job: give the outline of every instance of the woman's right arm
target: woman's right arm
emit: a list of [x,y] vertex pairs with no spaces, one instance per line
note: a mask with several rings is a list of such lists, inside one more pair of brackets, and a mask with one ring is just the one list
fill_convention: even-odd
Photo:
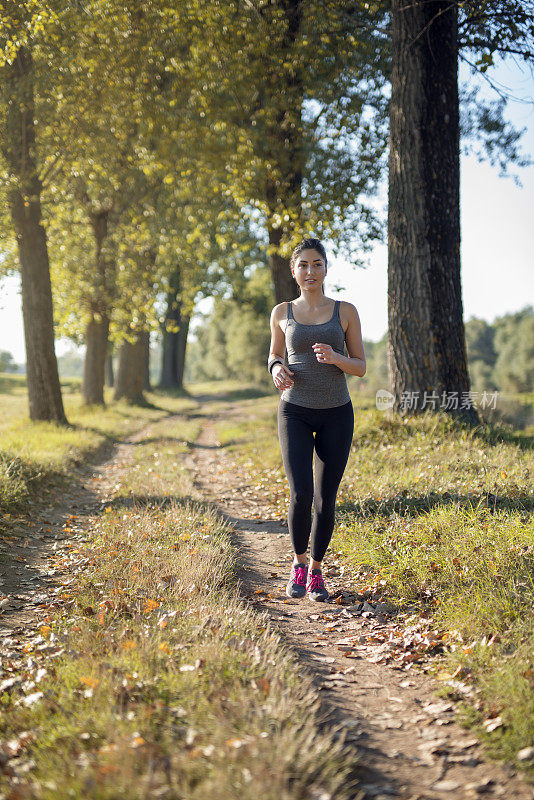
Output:
[[[281,303],[273,307],[270,318],[271,338],[269,360],[273,358],[278,358],[283,362],[285,350],[285,335],[280,324],[285,303]],[[277,363],[272,368],[271,374],[276,387],[281,390],[288,388],[293,385],[294,381],[290,376],[294,373],[283,363]]]

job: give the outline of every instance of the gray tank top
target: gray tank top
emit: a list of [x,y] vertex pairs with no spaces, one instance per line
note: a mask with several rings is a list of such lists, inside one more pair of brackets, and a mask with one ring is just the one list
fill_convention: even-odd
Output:
[[285,331],[285,336],[287,355],[287,364],[293,372],[292,378],[294,382],[293,386],[283,390],[280,397],[285,401],[311,408],[325,408],[341,406],[351,399],[348,389],[345,372],[335,365],[320,363],[317,359],[312,345],[317,342],[329,344],[337,353],[344,354],[345,338],[339,315],[339,300],[336,300],[332,317],[327,323],[313,324],[300,324],[293,317],[292,302],[287,303],[287,321]]

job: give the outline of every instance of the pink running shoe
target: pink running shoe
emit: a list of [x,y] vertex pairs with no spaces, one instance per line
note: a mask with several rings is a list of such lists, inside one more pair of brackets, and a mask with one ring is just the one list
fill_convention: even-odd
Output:
[[324,584],[321,570],[317,568],[313,568],[309,574],[308,577],[306,589],[310,600],[317,601],[324,601],[329,598],[329,594]]
[[308,572],[308,568],[307,564],[297,564],[293,563],[290,577],[286,587],[286,594],[292,598],[300,598],[304,596],[306,592],[306,584]]

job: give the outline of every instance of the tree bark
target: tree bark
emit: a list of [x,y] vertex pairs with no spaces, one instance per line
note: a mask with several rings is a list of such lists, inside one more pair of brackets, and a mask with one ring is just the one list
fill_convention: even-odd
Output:
[[108,387],[113,387],[114,385],[113,353],[108,340],[108,352],[106,357],[105,368],[105,385]]
[[165,322],[162,328],[162,358],[160,388],[183,388],[187,339],[190,320],[190,316],[183,314],[181,296],[181,276],[178,266],[171,277],[171,290],[167,296],[167,308]]
[[141,332],[133,343],[124,339],[119,348],[119,359],[115,389],[114,396],[114,400],[118,400],[124,398],[133,403],[144,403],[145,399],[143,394],[144,374],[143,361],[145,350],[145,345],[143,334]]
[[87,325],[85,335],[86,351],[85,356],[82,383],[82,395],[86,403],[104,404],[104,387],[108,347],[109,321],[107,317],[99,319],[94,316]]
[[457,6],[444,0],[392,0],[392,64],[390,122],[388,243],[388,355],[391,391],[394,396],[393,411],[421,412],[433,407],[478,423],[478,413],[470,405],[461,287],[460,238],[460,183]]
[[183,388],[188,331],[191,317],[180,314],[178,323],[179,327],[176,332],[164,331],[163,336],[162,370],[161,377],[160,388]]
[[[298,296],[298,284],[291,275],[290,264],[290,259],[282,256],[277,251],[270,254],[269,259],[276,303],[293,300]],[[281,241],[283,232],[281,228],[277,228],[269,227],[269,244],[278,248]]]
[[143,366],[144,370],[143,381],[143,387],[145,391],[151,391],[150,374],[150,331],[147,330],[142,332],[141,336],[143,345]]
[[177,335],[178,337],[176,359],[176,371],[177,383],[180,388],[183,388],[183,382],[185,370],[185,365],[188,333],[190,322],[190,316],[182,315],[180,327]]
[[[269,257],[276,304],[294,299],[298,296],[298,285],[291,275],[289,258],[282,256],[279,251],[283,235],[288,231],[274,217],[288,208],[297,221],[297,225],[301,226],[302,214],[303,144],[302,119],[302,108],[304,100],[304,90],[302,76],[297,68],[288,68],[284,66],[284,70],[270,75],[267,80],[267,87],[269,107],[275,109],[272,126],[268,130],[265,145],[266,152],[265,160],[273,166],[268,169],[265,184],[265,194],[267,206],[269,210],[268,229],[269,245],[274,248]],[[303,18],[303,0],[278,0],[280,11],[284,14],[287,26],[281,45],[282,50],[287,53],[287,60],[290,64],[293,59],[293,47],[300,32]]]
[[35,148],[33,62],[31,51],[25,47],[21,47],[11,65],[6,67],[8,100],[6,124],[7,142],[3,152],[11,174],[11,184],[8,192],[11,215],[16,235],[21,274],[23,319],[26,351],[26,372],[30,419],[35,420],[46,420],[68,425],[63,405],[54,341],[53,307],[46,233],[43,226],[40,201],[42,188],[35,159]]
[[85,192],[84,201],[88,208],[88,214],[95,242],[95,280],[93,294],[90,300],[91,318],[86,329],[86,353],[82,385],[82,395],[86,403],[104,404],[105,365],[108,352],[109,322],[107,272],[108,266],[103,250],[104,243],[108,233],[108,228],[110,209],[95,209],[90,206],[89,198]]

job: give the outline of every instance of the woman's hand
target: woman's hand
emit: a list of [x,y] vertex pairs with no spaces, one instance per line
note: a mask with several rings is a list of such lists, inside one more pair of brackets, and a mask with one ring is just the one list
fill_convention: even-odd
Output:
[[312,347],[316,355],[318,361],[321,363],[335,364],[338,354],[330,345],[322,343],[315,343]]
[[273,382],[277,388],[282,390],[286,388],[290,388],[294,383],[290,376],[294,374],[289,368],[282,364],[278,363],[273,366],[272,371]]

